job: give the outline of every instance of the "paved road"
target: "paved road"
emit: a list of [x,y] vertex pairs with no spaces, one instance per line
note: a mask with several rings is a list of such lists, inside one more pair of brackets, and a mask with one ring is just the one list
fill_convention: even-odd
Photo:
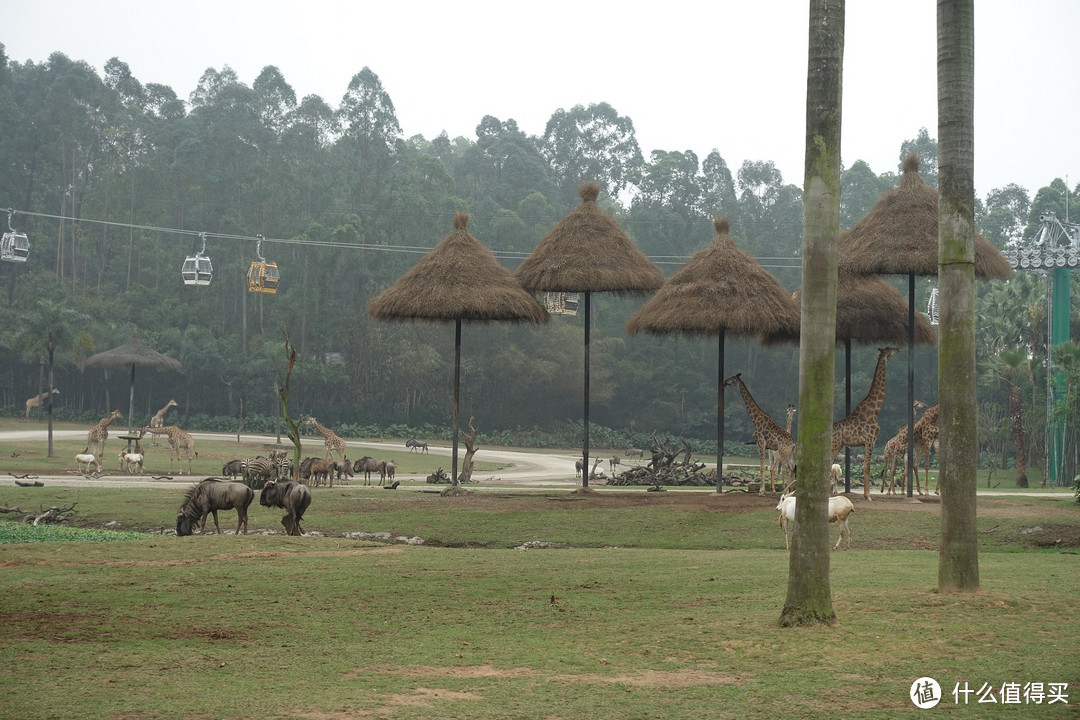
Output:
[[[484,448],[479,453],[481,461],[503,463],[503,468],[493,473],[473,473],[479,487],[487,485],[534,487],[574,487],[578,482],[573,478],[576,455],[523,452]],[[129,476],[121,474],[109,474],[92,479],[73,473],[64,475],[40,476],[35,479],[54,485],[80,487],[161,487],[173,484],[189,486],[193,479],[189,476],[175,476],[169,479],[156,479],[152,476]],[[19,441],[44,441],[48,435],[45,430],[0,431],[0,446]],[[365,452],[384,450],[403,451],[404,447],[399,443],[363,442],[349,440],[347,445]],[[196,440],[236,441],[236,434],[202,433],[191,433]],[[449,472],[452,449],[448,447],[429,447],[429,455],[447,458],[443,467]],[[54,430],[54,439],[85,438],[85,430]],[[243,443],[270,444],[277,442],[274,436],[241,436]],[[405,480],[421,480],[426,476],[398,474],[399,478]],[[462,446],[459,450],[459,464],[465,451]],[[113,469],[107,462],[106,471]]]

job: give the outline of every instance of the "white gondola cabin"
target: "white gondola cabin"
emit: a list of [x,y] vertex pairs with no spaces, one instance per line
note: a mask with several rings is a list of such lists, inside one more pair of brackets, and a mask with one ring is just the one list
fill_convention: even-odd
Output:
[[263,235],[257,235],[257,241],[256,252],[258,259],[249,266],[247,278],[249,292],[258,292],[266,294],[276,294],[279,284],[280,277],[276,263],[266,261],[261,254],[261,243],[263,239]]
[[202,249],[197,253],[186,258],[182,267],[182,276],[185,285],[209,285],[212,279],[213,271],[211,260],[205,253],[205,246],[206,242],[205,233],[199,233],[202,240]]
[[15,230],[12,226],[11,222],[14,211],[8,209],[8,219],[9,231],[4,233],[0,242],[0,260],[12,262],[26,262],[29,252],[29,243],[26,234]]

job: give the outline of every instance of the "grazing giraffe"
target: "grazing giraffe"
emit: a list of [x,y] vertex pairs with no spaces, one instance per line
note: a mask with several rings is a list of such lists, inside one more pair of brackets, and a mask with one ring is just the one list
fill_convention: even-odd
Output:
[[[171,407],[177,407],[178,403],[173,398],[168,403],[156,413],[152,417],[149,424],[150,427],[159,428],[164,426],[164,416]],[[158,445],[156,436],[155,435],[154,445]]]
[[313,426],[316,431],[323,437],[326,451],[324,455],[324,459],[333,459],[333,453],[337,452],[340,456],[343,461],[347,450],[345,441],[340,438],[336,433],[322,425],[312,416],[308,416],[303,422]]
[[[753,438],[758,447],[760,458],[761,487],[758,493],[764,495],[766,458],[767,450],[776,450],[779,458],[778,463],[783,468],[796,447],[791,434],[782,428],[757,404],[741,379],[741,373],[738,373],[724,381],[724,387],[737,385],[747,411],[754,426]],[[794,483],[793,467],[788,464],[788,481],[785,485]],[[774,491],[773,468],[770,466],[769,479],[770,492]]]
[[[926,410],[921,418],[915,423],[913,431],[914,452],[913,453],[915,482],[920,494],[924,494],[919,483],[919,463],[921,456],[925,454],[926,462],[924,475],[926,483],[926,490],[925,494],[929,495],[929,474],[931,457],[930,453],[932,448],[937,441],[939,433],[938,419],[939,415],[939,404],[935,404]],[[940,472],[935,489],[935,494],[939,494],[940,486]]]
[[[29,420],[30,411],[35,408],[39,408],[45,400],[49,398],[50,392],[45,392],[27,399],[25,405],[26,409],[25,414],[25,420]],[[58,394],[61,392],[57,389],[52,389],[51,394]]]
[[87,438],[87,451],[102,457],[104,456],[104,445],[108,435],[108,428],[116,419],[124,417],[118,409],[114,409],[109,416],[103,418],[89,430]]
[[[770,468],[775,468],[778,476],[780,472],[780,465],[777,450],[768,450],[767,455]],[[785,431],[790,434],[794,416],[796,412],[795,405],[789,404],[787,408]],[[793,459],[793,456],[789,456],[788,460],[790,463]],[[789,492],[790,488],[786,487],[784,492]]]
[[845,447],[864,447],[864,498],[870,501],[870,465],[880,427],[878,417],[885,398],[886,368],[888,360],[900,350],[894,347],[879,348],[879,355],[870,388],[867,395],[847,417],[833,424],[831,457],[835,457],[839,451]]
[[[881,485],[880,492],[886,493],[886,482],[884,478],[888,474],[888,489],[887,494],[892,495],[894,491],[895,474],[900,458],[906,458],[907,450],[908,425],[904,425],[894,437],[887,442],[884,449],[884,465],[881,477]],[[925,403],[915,399],[913,408],[917,411],[927,407]]]
[[194,450],[194,438],[177,426],[147,427],[143,429],[143,433],[149,432],[154,435],[166,435],[171,448],[170,459],[170,474],[172,471],[174,458],[179,466],[180,474],[184,474],[180,462],[180,449],[184,450],[188,460],[188,474],[191,474],[192,457],[199,457]]

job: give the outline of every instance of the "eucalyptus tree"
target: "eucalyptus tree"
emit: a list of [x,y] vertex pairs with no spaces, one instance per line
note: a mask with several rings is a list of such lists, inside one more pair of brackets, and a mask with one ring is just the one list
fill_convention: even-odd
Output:
[[939,160],[939,145],[937,140],[930,138],[927,128],[923,127],[918,132],[916,138],[903,141],[901,145],[898,164],[897,168],[902,168],[906,158],[915,154],[919,160],[919,172],[925,183],[932,187],[938,186]]
[[1014,184],[1009,184],[1002,188],[996,188],[987,195],[985,206],[985,213],[979,224],[984,236],[999,249],[1008,248],[1021,240],[1031,204],[1026,188]]
[[734,179],[729,167],[719,151],[714,149],[703,159],[701,167],[701,204],[706,216],[726,215],[732,223],[733,227],[738,227],[740,220],[740,212]]
[[796,484],[795,532],[790,552],[787,595],[779,622],[786,627],[836,623],[831,595],[828,523],[829,470],[831,462],[835,367],[835,330],[837,279],[837,250],[841,186],[841,120],[845,9],[844,0],[810,0],[807,84],[804,183],[806,197],[802,246],[803,270],[799,382],[797,465],[800,470]]
[[845,228],[850,227],[869,212],[879,197],[885,192],[894,187],[894,183],[884,180],[873,172],[868,163],[862,160],[857,160],[842,173],[841,180],[842,189],[840,215],[840,227]]
[[579,184],[586,181],[600,182],[610,197],[618,198],[638,179],[644,162],[631,118],[620,115],[609,103],[603,102],[587,106],[577,105],[568,111],[560,108],[548,119],[542,139],[541,151],[552,169],[560,194],[559,201],[568,207],[573,206]]
[[974,131],[974,0],[937,0],[938,127],[940,140],[939,185],[939,281],[942,307],[938,351],[940,419],[939,452],[941,496],[941,529],[939,549],[938,591],[973,592],[979,589],[979,577],[976,493],[977,451],[978,447],[975,324]]
[[338,108],[338,117],[343,133],[339,142],[348,164],[348,176],[352,187],[352,196],[346,200],[354,207],[373,204],[379,192],[381,183],[393,160],[395,148],[402,134],[393,103],[376,73],[365,67],[353,76]]

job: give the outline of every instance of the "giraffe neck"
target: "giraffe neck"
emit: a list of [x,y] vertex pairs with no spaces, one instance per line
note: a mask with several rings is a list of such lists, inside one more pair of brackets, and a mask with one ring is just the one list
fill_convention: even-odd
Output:
[[752,421],[756,428],[763,419],[769,417],[760,407],[753,398],[748,389],[739,377],[737,381],[742,398],[746,406]]
[[883,404],[885,395],[886,368],[888,360],[888,355],[881,354],[878,359],[870,388],[867,395],[852,414],[857,415],[863,414],[877,416]]

